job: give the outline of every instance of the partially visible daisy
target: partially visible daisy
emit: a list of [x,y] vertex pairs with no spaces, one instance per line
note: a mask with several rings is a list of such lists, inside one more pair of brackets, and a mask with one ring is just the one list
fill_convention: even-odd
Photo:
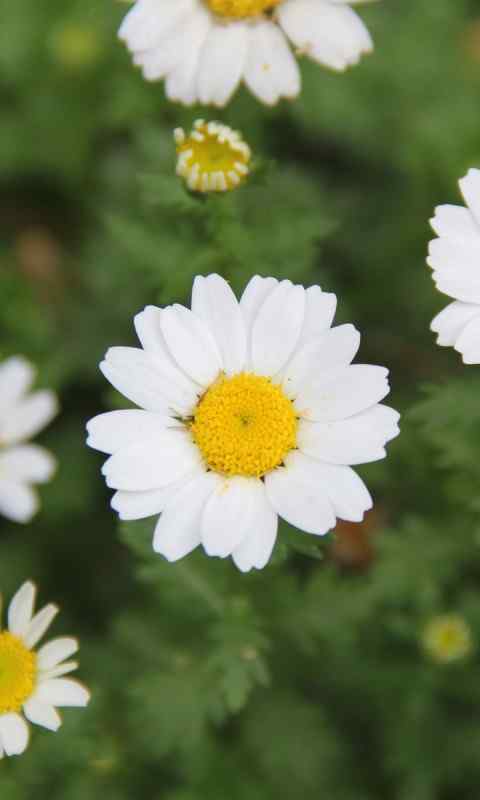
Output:
[[119,34],[133,55],[134,64],[141,67],[145,78],[152,81],[165,79],[166,93],[170,99],[189,105],[198,102],[222,107],[227,103],[242,81],[259,100],[268,105],[273,105],[281,98],[295,98],[300,90],[300,71],[289,41],[296,52],[334,70],[342,71],[359,61],[362,54],[371,52],[373,45],[368,29],[350,6],[367,0],[137,0],[122,23]]
[[56,707],[69,706],[87,706],[90,696],[88,690],[79,683],[64,676],[78,668],[77,661],[68,660],[78,649],[77,639],[67,637],[56,638],[43,645],[38,651],[33,650],[50,625],[59,609],[51,603],[34,614],[34,608],[36,589],[33,583],[27,581],[16,593],[8,607],[8,629],[2,630],[0,625],[0,759],[5,754],[9,756],[22,754],[28,745],[29,728],[26,720],[56,732],[62,723]]
[[439,663],[450,663],[462,660],[469,655],[473,648],[473,643],[471,629],[463,617],[457,614],[444,614],[431,619],[424,628],[422,635],[422,643],[425,650],[433,660]]
[[324,535],[336,525],[336,518],[358,522],[373,504],[368,490],[350,466],[383,458],[387,441],[398,435],[398,413],[379,402],[390,392],[385,367],[350,364],[359,347],[360,335],[351,324],[330,329],[336,306],[335,295],[272,278],[253,277],[238,302],[226,281],[217,275],[195,278],[191,310],[178,304],[162,309],[150,306],[134,318],[142,348],[111,347],[100,367],[111,384],[142,409],[120,410],[100,415],[88,423],[88,445],[111,455],[102,468],[108,485],[117,491],[111,503],[122,519],[136,519],[161,514],[154,533],[154,549],[173,562],[201,545],[209,556],[232,557],[239,570],[262,569],[268,562],[276,540],[278,515],[307,534]]
[[452,346],[460,353],[465,364],[480,364],[480,285],[479,274],[480,252],[480,169],[470,169],[466,176],[458,182],[467,206],[443,205],[436,208],[431,224],[438,238],[430,242],[428,264],[433,270],[433,278],[438,290],[455,300],[432,320],[431,329],[438,334],[437,343],[442,346]]
[[175,129],[174,136],[177,147],[177,175],[182,176],[190,190],[204,193],[229,191],[238,187],[249,175],[250,149],[238,132],[218,122],[206,122],[202,120],[196,120],[192,132],[187,136],[182,128]]
[[49,481],[55,471],[56,463],[52,455],[43,447],[25,443],[32,437],[41,431],[54,417],[58,411],[58,402],[55,394],[47,389],[30,393],[30,388],[35,378],[35,370],[27,360],[21,357],[13,357],[0,364],[0,514],[14,521],[24,523],[29,522],[39,509],[39,498],[33,486]]

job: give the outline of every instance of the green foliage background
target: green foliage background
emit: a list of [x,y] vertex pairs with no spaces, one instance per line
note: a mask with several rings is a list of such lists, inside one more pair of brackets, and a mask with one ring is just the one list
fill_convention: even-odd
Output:
[[[54,386],[61,395],[62,414],[41,439],[60,459],[59,475],[43,492],[43,513],[26,529],[0,520],[0,588],[7,598],[27,576],[39,583],[41,601],[56,600],[63,608],[54,633],[76,633],[81,637],[81,676],[94,692],[87,711],[66,711],[64,728],[56,735],[36,729],[26,755],[0,763],[1,800],[226,800],[476,800],[480,778],[479,584],[480,574],[479,464],[480,430],[478,367],[463,367],[456,352],[436,348],[428,323],[447,301],[435,292],[425,261],[429,218],[436,203],[458,202],[456,180],[480,160],[480,10],[476,0],[390,0],[359,9],[375,37],[376,53],[343,76],[303,63],[304,89],[299,101],[268,110],[242,91],[226,110],[185,109],[165,102],[162,86],[145,84],[114,35],[127,6],[95,0],[18,0],[3,4],[0,31],[0,355],[23,353],[38,364],[41,384]],[[84,424],[92,415],[122,404],[96,367],[108,345],[134,343],[132,316],[146,304],[186,301],[194,274],[221,271],[238,291],[256,271],[316,284],[339,295],[338,321],[353,321],[363,333],[361,360],[390,366],[393,390],[389,402],[403,413],[402,436],[390,445],[388,460],[359,469],[376,496],[374,555],[348,569],[340,565],[332,534],[321,542],[283,527],[273,562],[262,573],[242,576],[231,563],[196,555],[172,566],[151,552],[152,520],[118,526],[100,475],[101,456],[84,448]],[[262,166],[254,180],[237,194],[203,203],[191,200],[174,177],[172,128],[208,114],[243,130]],[[426,621],[450,610],[465,617],[478,647],[460,664],[438,665],[427,658],[419,642]]]

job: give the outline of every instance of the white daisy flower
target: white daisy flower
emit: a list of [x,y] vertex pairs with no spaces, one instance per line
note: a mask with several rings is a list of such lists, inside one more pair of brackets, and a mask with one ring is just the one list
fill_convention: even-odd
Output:
[[175,129],[174,134],[178,156],[176,173],[183,178],[190,190],[203,193],[231,191],[239,186],[248,177],[251,151],[238,132],[218,122],[206,122],[202,120],[196,120],[191,133],[188,137],[182,128]]
[[467,206],[443,205],[436,208],[431,224],[438,238],[430,242],[428,264],[433,270],[433,278],[438,290],[455,300],[432,320],[431,329],[438,334],[437,343],[442,346],[452,346],[460,353],[465,364],[480,364],[480,284],[478,278],[478,267],[480,259],[480,169],[471,169],[464,178],[458,182]]
[[22,523],[29,522],[39,509],[39,499],[33,485],[48,482],[55,471],[56,463],[52,455],[44,448],[36,445],[26,444],[27,440],[39,433],[54,417],[58,411],[58,402],[55,394],[47,389],[30,393],[30,388],[35,378],[35,370],[29,362],[21,357],[12,357],[0,364],[0,514],[11,520]]
[[218,106],[226,105],[242,80],[259,101],[272,106],[281,98],[295,98],[300,90],[300,72],[289,42],[297,53],[304,55],[329,68],[340,71],[358,62],[362,54],[371,52],[373,45],[368,29],[350,6],[366,0],[137,0],[120,27],[119,36],[132,52],[134,63],[141,68],[145,78],[151,81],[165,79],[167,97],[188,105],[198,102]]
[[0,630],[0,757],[22,754],[25,750],[29,739],[29,728],[26,720],[53,731],[58,730],[62,721],[55,707],[70,706],[86,706],[90,696],[88,691],[76,681],[62,677],[78,668],[77,662],[68,660],[78,649],[77,639],[66,637],[56,638],[43,645],[37,652],[33,649],[47,630],[58,611],[55,605],[49,604],[34,615],[34,606],[36,589],[33,583],[27,581],[16,593],[8,607],[8,630]]
[[351,324],[330,329],[336,306],[335,295],[272,278],[253,277],[239,302],[220,275],[195,278],[191,310],[177,304],[163,309],[150,306],[135,317],[135,327],[143,348],[112,347],[99,367],[114,387],[142,409],[112,411],[88,422],[89,446],[111,455],[102,468],[108,486],[116,491],[111,505],[125,521],[161,514],[154,535],[154,549],[171,561],[184,557],[201,543],[208,556],[232,557],[239,570],[262,569],[268,562],[276,539],[278,515],[305,532],[322,536],[335,526],[337,517],[358,522],[373,504],[368,490],[350,466],[385,457],[385,443],[398,434],[398,412],[378,403],[389,393],[386,368],[351,364],[359,346],[360,335]]

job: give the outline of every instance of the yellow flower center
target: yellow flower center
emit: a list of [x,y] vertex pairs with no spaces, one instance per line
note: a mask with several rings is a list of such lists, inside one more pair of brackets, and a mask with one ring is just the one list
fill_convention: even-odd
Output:
[[0,714],[19,711],[24,703],[33,692],[36,673],[36,654],[25,646],[20,638],[8,632],[0,632]]
[[249,373],[241,373],[230,378],[223,377],[208,389],[195,409],[191,430],[194,439],[210,469],[228,476],[240,475],[259,478],[281,464],[286,454],[296,446],[297,419],[292,403],[270,379]]
[[470,629],[464,620],[459,616],[451,614],[435,618],[427,625],[424,635],[424,643],[431,656],[436,660],[440,662],[448,662],[460,659],[468,655],[472,648],[472,639]]
[[249,147],[242,139],[239,133],[220,123],[214,122],[206,123],[202,120],[196,120],[192,133],[188,137],[182,129],[175,129],[174,134],[178,156],[176,174],[183,177],[192,191],[206,192],[223,192],[234,189],[245,179],[249,172],[248,164],[251,156]]
[[207,4],[214,13],[220,16],[234,18],[241,18],[254,17],[272,9],[283,0],[207,0]]

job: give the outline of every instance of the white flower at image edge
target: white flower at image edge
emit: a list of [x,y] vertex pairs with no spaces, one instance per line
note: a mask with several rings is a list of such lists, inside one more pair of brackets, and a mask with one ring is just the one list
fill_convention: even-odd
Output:
[[367,0],[137,0],[120,27],[119,35],[133,55],[134,63],[141,68],[145,79],[152,81],[165,79],[167,97],[188,105],[198,102],[218,106],[226,105],[242,81],[261,102],[272,106],[281,98],[295,98],[300,90],[300,71],[289,41],[296,52],[334,70],[341,71],[358,62],[362,54],[372,52],[373,46],[369,32],[360,18],[350,6]]
[[360,335],[351,324],[330,328],[337,304],[335,295],[272,278],[253,277],[239,303],[228,284],[218,274],[194,279],[191,310],[177,304],[162,309],[150,306],[135,317],[135,327],[143,348],[111,347],[100,367],[113,386],[142,409],[119,410],[103,414],[88,422],[88,445],[111,456],[102,467],[108,486],[116,491],[111,504],[124,521],[161,514],[154,533],[154,549],[171,561],[184,557],[201,543],[208,556],[232,557],[239,570],[262,569],[268,562],[276,539],[278,516],[307,533],[323,535],[335,526],[337,518],[358,522],[373,504],[368,490],[350,466],[384,458],[386,442],[398,434],[398,412],[379,403],[389,392],[386,368],[351,363],[359,347]]
[[438,334],[437,343],[442,346],[452,346],[460,353],[465,364],[480,364],[480,285],[479,276],[480,254],[480,169],[470,169],[466,176],[458,182],[467,206],[443,205],[436,208],[431,224],[438,238],[430,242],[427,262],[433,271],[433,278],[438,290],[455,300],[432,320],[431,329]]
[[33,583],[25,582],[13,598],[8,609],[8,629],[2,630],[0,625],[0,757],[18,755],[25,751],[29,738],[29,727],[26,720],[55,732],[62,722],[56,707],[69,706],[87,706],[90,696],[88,690],[79,683],[64,676],[78,668],[77,661],[68,660],[78,649],[78,640],[68,637],[61,637],[49,641],[37,651],[33,649],[45,633],[58,611],[55,605],[49,604],[34,614],[34,607],[36,590]]
[[56,468],[56,460],[45,448],[26,442],[49,424],[58,412],[58,402],[55,394],[48,390],[41,390],[29,393],[35,377],[35,370],[27,360],[21,357],[12,357],[0,364],[0,514],[15,522],[28,523],[39,509],[39,498],[34,486],[50,480]]

